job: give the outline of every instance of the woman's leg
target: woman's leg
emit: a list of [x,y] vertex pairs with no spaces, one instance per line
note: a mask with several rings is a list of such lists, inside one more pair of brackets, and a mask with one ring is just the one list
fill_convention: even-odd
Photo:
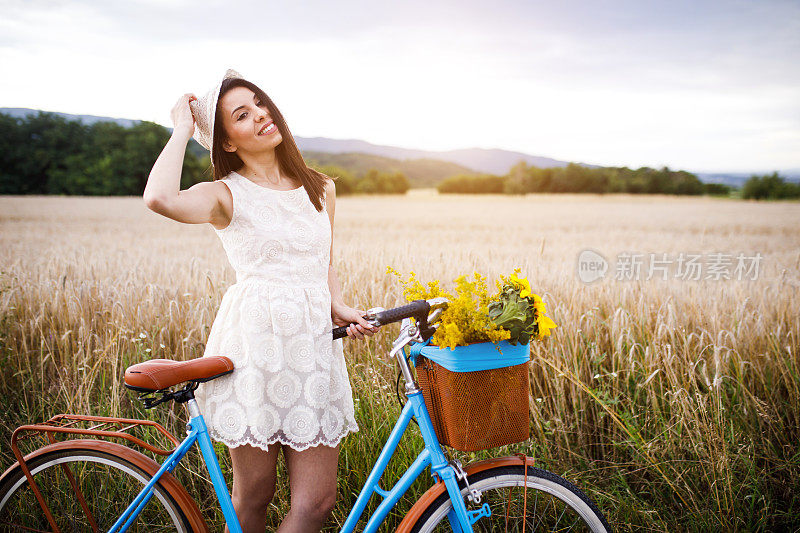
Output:
[[[233,480],[232,501],[240,523],[244,533],[264,533],[266,525],[267,507],[275,493],[277,460],[280,444],[268,445],[268,451],[247,444],[229,449],[233,468]],[[225,533],[230,533],[226,525]]]
[[278,533],[318,533],[336,503],[338,457],[339,447],[316,446],[299,452],[284,444],[283,449],[289,475],[291,498],[291,508],[278,529]]

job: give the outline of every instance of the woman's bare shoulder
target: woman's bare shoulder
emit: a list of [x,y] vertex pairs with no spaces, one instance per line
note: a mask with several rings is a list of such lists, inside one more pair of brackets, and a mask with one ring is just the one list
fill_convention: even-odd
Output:
[[191,186],[189,189],[198,193],[216,200],[219,202],[224,202],[227,198],[229,201],[232,197],[229,187],[221,180],[216,180],[212,181],[205,181],[199,182]]
[[223,194],[221,195],[231,196],[230,189],[229,180],[225,179],[218,179],[213,181],[207,182],[213,186],[217,194]]
[[228,225],[232,217],[233,211],[233,201],[232,194],[228,185],[221,180],[216,180],[208,182],[203,182],[203,189],[205,193],[211,196],[215,199],[218,206],[212,219],[211,224],[217,229],[222,229]]
[[326,195],[330,196],[335,195],[335,183],[334,179],[326,175],[325,178],[325,189]]

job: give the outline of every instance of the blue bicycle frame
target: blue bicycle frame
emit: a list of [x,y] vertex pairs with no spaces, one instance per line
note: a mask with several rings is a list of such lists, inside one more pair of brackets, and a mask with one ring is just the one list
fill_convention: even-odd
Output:
[[[476,511],[467,512],[455,473],[443,454],[431,420],[427,411],[421,391],[407,393],[408,400],[402,411],[367,480],[343,526],[341,533],[351,533],[360,519],[373,493],[377,493],[383,500],[369,519],[364,529],[364,533],[371,533],[376,531],[389,512],[423,470],[430,465],[433,473],[443,480],[453,504],[453,509],[448,516],[453,531],[457,533],[472,532],[471,524],[479,518],[488,514],[488,506]],[[380,479],[412,417],[417,419],[425,445],[411,465],[390,490],[383,490],[380,486]]]
[[205,421],[195,401],[192,397],[186,404],[190,414],[190,420],[187,426],[187,436],[164,462],[159,470],[137,496],[111,528],[108,533],[125,532],[130,526],[153,495],[155,485],[165,472],[172,472],[191,447],[197,442],[200,447],[204,462],[210,477],[227,525],[231,533],[243,533],[233,506],[230,495],[209,436]]
[[[444,456],[426,407],[421,389],[407,390],[407,402],[342,528],[341,533],[351,533],[361,518],[374,492],[384,499],[369,519],[363,533],[375,532],[393,507],[427,466],[443,481],[453,504],[453,510],[447,515],[454,533],[472,533],[472,526],[480,517],[489,515],[488,504],[475,511],[467,511],[458,483],[455,471]],[[226,522],[231,533],[242,532],[204,420],[193,397],[187,402],[190,418],[187,428],[188,434],[110,529],[110,533],[125,532],[154,494],[154,486],[165,472],[171,472],[194,444],[198,443]],[[417,420],[425,446],[407,470],[389,491],[380,488],[380,480],[412,418]],[[401,351],[397,358],[401,363],[401,369],[408,370],[405,352]]]

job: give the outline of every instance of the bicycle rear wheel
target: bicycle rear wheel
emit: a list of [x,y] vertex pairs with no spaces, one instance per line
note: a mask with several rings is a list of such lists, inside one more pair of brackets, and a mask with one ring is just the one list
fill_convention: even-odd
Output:
[[[90,449],[69,448],[43,453],[27,462],[32,475],[61,531],[108,531],[152,476],[125,458],[107,452]],[[0,529],[50,531],[51,527],[22,469],[17,465],[0,478]],[[191,525],[180,505],[159,481],[155,487],[154,494],[128,531],[169,531],[192,532]],[[82,495],[83,501],[76,495],[78,491]]]
[[[524,532],[555,531],[589,531],[595,533],[607,533],[611,531],[608,523],[592,501],[575,486],[561,477],[543,470],[528,465],[526,477],[523,464],[494,467],[468,476],[469,487],[481,491],[481,499],[477,505],[466,500],[469,510],[477,510],[487,503],[492,514],[480,518],[473,526],[474,531],[492,531]],[[452,531],[447,515],[452,509],[452,502],[445,491],[426,508],[410,531],[423,533]],[[468,491],[464,485],[461,492],[466,498]]]

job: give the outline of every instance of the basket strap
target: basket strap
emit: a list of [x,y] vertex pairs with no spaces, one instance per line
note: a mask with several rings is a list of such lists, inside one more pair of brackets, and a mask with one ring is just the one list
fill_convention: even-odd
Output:
[[428,338],[428,339],[421,343],[411,343],[409,351],[409,358],[414,366],[417,367],[417,359],[421,353],[422,348],[430,343],[432,339],[432,336]]

